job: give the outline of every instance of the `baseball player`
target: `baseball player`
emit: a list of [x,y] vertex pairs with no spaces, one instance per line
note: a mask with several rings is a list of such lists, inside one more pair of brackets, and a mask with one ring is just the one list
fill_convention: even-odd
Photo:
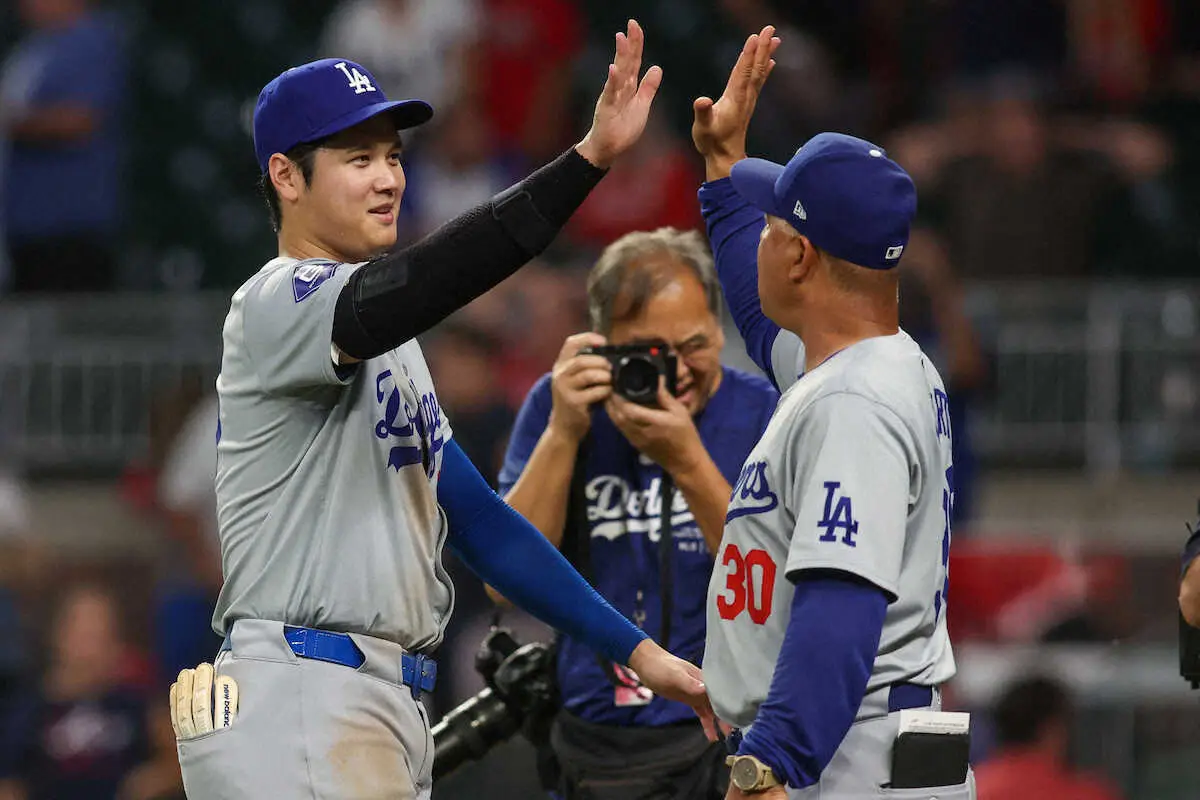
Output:
[[[898,324],[896,267],[906,244],[917,201],[911,178],[877,146],[850,136],[822,133],[804,144],[786,166],[745,157],[746,128],[779,42],[769,27],[748,39],[720,100],[696,99],[693,138],[707,165],[700,197],[728,305],[753,357],[784,392],[774,416],[743,468],[727,511],[725,532],[710,586],[704,674],[717,716],[735,727],[729,797],[856,798],[967,798],[973,795],[963,732],[939,739],[928,763],[901,763],[895,743],[905,709],[939,710],[938,687],[956,671],[945,625],[952,486],[951,435],[942,380],[926,356]],[[901,781],[897,767],[936,767],[942,785]],[[922,725],[962,726],[960,715],[927,714]]]
[[279,253],[235,293],[226,322],[219,394],[217,496],[224,579],[213,622],[226,639],[214,664],[183,671],[170,695],[185,786],[190,798],[429,798],[434,752],[421,694],[434,686],[437,664],[427,655],[441,640],[454,595],[440,557],[446,545],[488,582],[527,610],[634,670],[657,691],[709,714],[698,668],[666,653],[603,601],[538,532],[494,494],[454,441],[415,336],[503,279],[545,247],[613,161],[641,135],[662,71],[652,66],[639,83],[643,33],[633,21],[618,40],[589,133],[578,145],[513,187],[410,247],[395,251],[395,219],[405,185],[397,131],[428,121],[432,110],[420,100],[387,101],[368,70],[347,60],[325,59],[286,71],[262,89],[254,115],[255,149],[278,226]]

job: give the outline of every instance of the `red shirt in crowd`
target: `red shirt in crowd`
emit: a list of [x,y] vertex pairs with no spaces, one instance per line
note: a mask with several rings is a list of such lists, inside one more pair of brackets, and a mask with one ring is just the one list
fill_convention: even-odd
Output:
[[[519,149],[532,108],[543,81],[549,75],[562,74],[582,46],[582,24],[575,4],[566,0],[485,0],[485,27],[481,34],[482,56],[480,70],[485,89],[484,94],[491,130],[502,149]],[[563,119],[558,122],[565,127],[574,120]]]
[[705,229],[695,193],[703,177],[698,171],[690,154],[676,149],[665,149],[652,159],[628,158],[615,164],[603,181],[596,187],[569,221],[567,229],[572,240],[598,248],[606,246],[624,234],[635,231],[649,231],[668,225],[682,230]]
[[1120,800],[1121,795],[1105,781],[1076,772],[1044,753],[1028,750],[1004,751],[975,768],[978,800]]

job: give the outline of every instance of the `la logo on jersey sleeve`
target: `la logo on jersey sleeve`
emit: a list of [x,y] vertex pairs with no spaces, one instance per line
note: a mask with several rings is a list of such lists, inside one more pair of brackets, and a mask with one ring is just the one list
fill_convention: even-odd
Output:
[[852,501],[849,495],[842,492],[841,483],[837,481],[827,481],[822,483],[826,491],[823,517],[816,525],[824,530],[818,540],[822,542],[835,542],[839,540],[838,532],[841,531],[840,542],[849,547],[857,547],[856,537],[860,524],[853,517]]

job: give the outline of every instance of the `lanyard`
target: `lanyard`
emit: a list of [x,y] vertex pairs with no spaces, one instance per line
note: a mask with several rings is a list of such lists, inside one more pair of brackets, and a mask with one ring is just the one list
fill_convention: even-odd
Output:
[[[673,611],[673,574],[674,550],[672,521],[675,486],[669,473],[664,469],[658,468],[661,473],[661,478],[651,478],[646,496],[653,497],[656,480],[660,505],[658,517],[659,538],[657,551],[660,603],[660,633],[657,642],[668,651]],[[653,522],[648,513],[646,519],[647,526],[645,543],[627,533],[635,566],[636,586],[633,621],[639,628],[643,628],[646,616],[644,603],[647,588],[650,582],[650,566],[647,562],[647,551]]]
[[[587,517],[586,490],[586,467],[591,448],[591,434],[580,443],[572,473],[562,546],[563,554],[588,582],[593,584],[590,553],[591,525]],[[674,555],[672,517],[672,508],[676,489],[669,473],[663,470],[660,486],[660,536],[658,552],[660,585],[661,621],[659,644],[668,650],[673,612],[673,567]],[[646,571],[644,555],[636,546],[639,578],[633,621],[641,628],[645,622],[644,593]],[[602,667],[614,683],[618,683],[612,672],[612,665],[600,657]]]

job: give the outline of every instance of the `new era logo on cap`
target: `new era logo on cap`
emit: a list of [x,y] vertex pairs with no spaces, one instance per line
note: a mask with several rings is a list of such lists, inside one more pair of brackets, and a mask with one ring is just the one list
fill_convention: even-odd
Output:
[[884,256],[885,260],[891,261],[899,259],[904,249],[904,245],[894,246],[888,247]]
[[796,201],[793,211],[794,215],[800,220],[807,220],[807,214],[805,209],[800,201]]

